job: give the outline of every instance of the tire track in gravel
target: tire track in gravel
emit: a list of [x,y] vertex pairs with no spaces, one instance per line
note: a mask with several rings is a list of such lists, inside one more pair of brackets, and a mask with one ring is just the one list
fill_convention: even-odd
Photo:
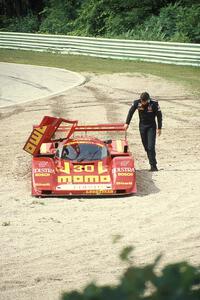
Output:
[[116,123],[120,122],[120,115],[118,111],[118,105],[116,105],[116,99],[114,99],[106,94],[99,88],[92,86],[87,85],[85,88],[92,93],[94,97],[97,101],[98,105],[100,104],[101,105],[105,108],[106,113],[106,117],[108,121],[108,123]]

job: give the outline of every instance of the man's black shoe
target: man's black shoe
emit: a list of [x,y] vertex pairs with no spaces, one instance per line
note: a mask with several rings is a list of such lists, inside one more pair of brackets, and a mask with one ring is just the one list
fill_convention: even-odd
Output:
[[158,171],[157,166],[151,166],[150,170],[148,171],[154,172]]

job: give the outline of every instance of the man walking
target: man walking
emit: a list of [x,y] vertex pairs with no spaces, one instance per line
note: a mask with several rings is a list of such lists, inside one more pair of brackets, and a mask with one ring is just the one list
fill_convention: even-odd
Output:
[[[162,113],[159,106],[158,102],[150,98],[149,94],[147,92],[143,92],[140,96],[140,99],[134,101],[128,113],[126,120],[126,124],[124,126],[127,130],[133,115],[137,108],[139,115],[139,129],[143,145],[148,157],[150,165],[150,171],[158,171],[157,166],[155,147],[156,137],[156,128],[158,136],[162,135],[161,134],[162,122]],[[157,122],[158,126],[157,127],[155,119],[157,116]]]

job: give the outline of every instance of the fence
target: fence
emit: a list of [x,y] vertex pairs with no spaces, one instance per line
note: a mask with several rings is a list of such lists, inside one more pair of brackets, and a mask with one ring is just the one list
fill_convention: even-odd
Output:
[[8,32],[0,32],[0,48],[40,51],[58,52],[64,54],[72,54],[85,55],[97,57],[128,60],[137,60],[151,62],[165,63],[181,65],[200,66],[200,44],[162,42],[150,41],[128,40],[114,39],[98,38],[82,37],[59,35],[36,34]]

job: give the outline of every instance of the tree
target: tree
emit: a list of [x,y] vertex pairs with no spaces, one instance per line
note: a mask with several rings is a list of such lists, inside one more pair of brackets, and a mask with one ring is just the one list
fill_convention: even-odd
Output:
[[42,19],[40,30],[41,32],[52,33],[57,33],[66,34],[70,31],[72,30],[73,21],[77,16],[77,10],[82,2],[81,0],[47,0],[46,5],[41,13]]
[[115,285],[111,285],[99,286],[91,282],[83,291],[64,292],[62,296],[61,300],[132,300],[198,300],[200,295],[200,266],[195,267],[185,262],[179,262],[165,266],[158,275],[155,269],[161,257],[162,256],[157,257],[154,263],[140,267],[133,266],[128,257],[133,247],[126,247],[122,252],[120,258],[128,262],[129,266],[121,277],[119,283]]

